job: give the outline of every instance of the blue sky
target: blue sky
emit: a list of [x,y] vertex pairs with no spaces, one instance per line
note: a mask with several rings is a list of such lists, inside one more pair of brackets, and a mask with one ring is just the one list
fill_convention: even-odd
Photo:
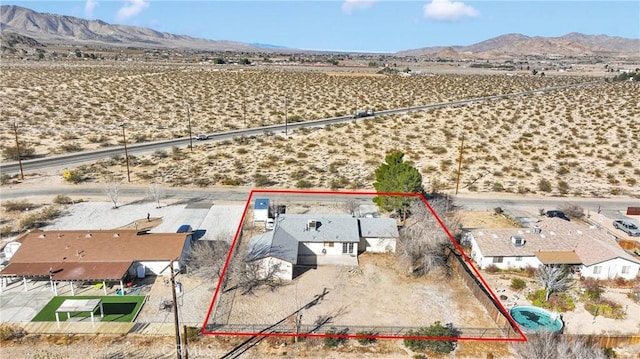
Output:
[[491,1],[441,0],[407,1],[384,0],[254,1],[243,0],[225,1],[161,1],[147,0],[105,1],[97,0],[75,1],[0,1],[2,5],[15,4],[38,11],[101,20],[109,23],[148,27],[161,31],[215,40],[227,40],[251,43],[263,43],[302,49],[354,51],[390,52],[432,46],[468,45],[509,33],[519,33],[530,36],[556,37],[575,32],[595,35],[600,34],[640,39],[640,0],[612,1]]

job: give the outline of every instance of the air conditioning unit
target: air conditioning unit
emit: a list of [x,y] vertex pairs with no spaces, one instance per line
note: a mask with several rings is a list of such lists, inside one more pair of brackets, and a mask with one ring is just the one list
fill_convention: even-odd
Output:
[[523,237],[519,236],[513,236],[512,235],[511,240],[514,246],[519,247],[519,246],[523,246],[525,245],[525,241]]
[[319,222],[315,220],[309,220],[307,223],[307,230],[317,230],[318,225],[319,227]]

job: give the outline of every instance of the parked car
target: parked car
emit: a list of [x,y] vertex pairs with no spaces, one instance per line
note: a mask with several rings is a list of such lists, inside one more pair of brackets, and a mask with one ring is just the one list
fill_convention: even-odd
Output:
[[640,236],[640,229],[637,225],[632,222],[627,220],[617,219],[613,221],[613,226],[616,228],[621,230],[626,233],[630,236]]
[[193,231],[191,226],[187,224],[184,224],[180,226],[176,232],[177,233],[184,233],[191,232]]
[[563,219],[567,221],[571,221],[570,220],[563,211],[557,210],[551,210],[546,212],[546,216],[549,217],[555,217]]

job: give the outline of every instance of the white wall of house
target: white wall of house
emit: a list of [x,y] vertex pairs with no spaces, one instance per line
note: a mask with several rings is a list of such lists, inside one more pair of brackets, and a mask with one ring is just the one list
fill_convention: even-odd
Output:
[[[170,261],[139,261],[140,264],[144,265],[146,275],[170,275],[170,271],[169,267]],[[174,263],[174,270],[176,273],[180,271],[181,267],[180,263],[176,260]],[[134,266],[135,268],[135,263]]]
[[618,258],[589,266],[581,266],[580,272],[582,276],[587,277],[604,280],[619,277],[630,280],[636,278],[640,271],[640,264],[634,263],[622,258]]
[[365,244],[360,246],[360,250],[363,250],[367,252],[384,253],[389,253],[387,252],[395,253],[396,249],[396,242],[397,242],[395,238],[361,238],[360,244]]
[[537,257],[533,256],[504,257],[492,257],[472,256],[480,268],[481,269],[486,269],[488,266],[493,265],[500,269],[507,269],[524,268],[531,267],[536,268],[542,264]]
[[257,261],[259,267],[258,270],[259,275],[264,278],[272,266],[279,265],[279,270],[276,274],[277,277],[283,280],[293,280],[293,264],[273,257],[267,257]]
[[306,242],[300,244],[298,252],[299,256],[311,255],[320,256],[335,256],[357,254],[357,250],[358,244],[356,243],[347,244],[347,253],[343,253],[343,243],[339,242],[334,242],[316,243]]

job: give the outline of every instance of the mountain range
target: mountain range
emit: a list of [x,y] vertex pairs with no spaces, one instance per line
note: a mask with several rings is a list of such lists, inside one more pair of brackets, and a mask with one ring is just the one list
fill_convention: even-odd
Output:
[[[7,43],[7,39],[30,39],[35,44],[81,45],[156,48],[188,49],[205,51],[268,52],[313,52],[286,48],[281,46],[257,43],[249,44],[240,42],[203,39],[157,31],[149,28],[109,24],[100,20],[88,20],[75,17],[36,12],[27,8],[13,5],[2,5],[0,9],[0,30],[3,36],[3,43]],[[579,33],[571,33],[560,37],[532,37],[520,34],[507,34],[467,46],[429,47],[400,51],[392,55],[401,56],[438,57],[507,58],[511,57],[556,55],[582,57],[586,56],[627,57],[636,58],[640,57],[640,39],[629,39],[604,35],[587,35]]]

